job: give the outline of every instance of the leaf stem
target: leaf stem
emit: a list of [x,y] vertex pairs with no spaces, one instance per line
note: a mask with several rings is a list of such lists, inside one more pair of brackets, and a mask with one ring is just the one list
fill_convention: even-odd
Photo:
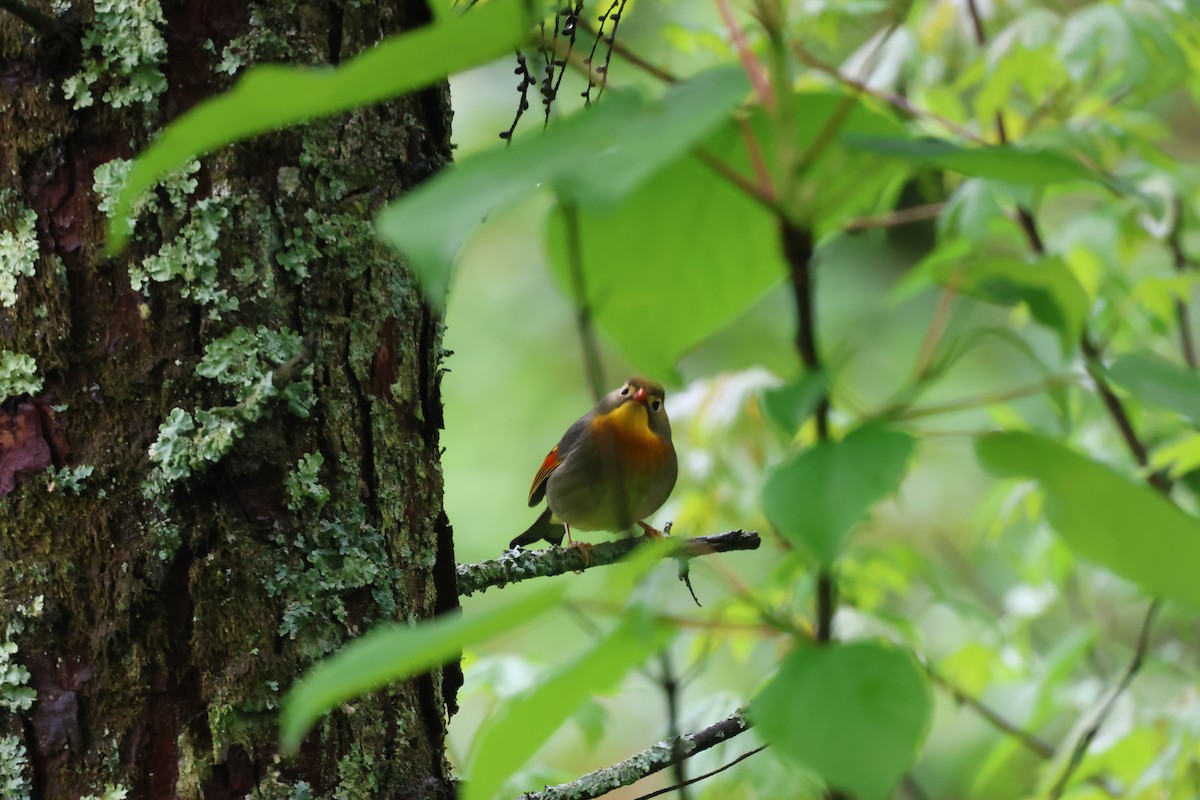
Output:
[[[1182,241],[1183,218],[1185,210],[1181,197],[1175,196],[1174,201],[1175,222],[1168,239],[1168,244],[1172,254],[1175,270],[1181,274],[1187,272],[1191,264],[1183,249]],[[1198,361],[1192,336],[1189,307],[1183,299],[1176,297],[1175,306],[1182,351],[1186,363],[1193,369],[1198,369]]]
[[767,110],[774,110],[774,101],[768,75],[751,50],[744,31],[734,18],[728,0],[715,0],[715,4],[723,23],[727,29],[736,52],[759,103]]
[[576,322],[583,352],[585,372],[593,398],[598,401],[605,392],[605,378],[596,335],[592,320],[593,313],[588,296],[584,269],[578,207],[572,202],[562,201],[560,207],[564,222],[568,263],[576,315]]

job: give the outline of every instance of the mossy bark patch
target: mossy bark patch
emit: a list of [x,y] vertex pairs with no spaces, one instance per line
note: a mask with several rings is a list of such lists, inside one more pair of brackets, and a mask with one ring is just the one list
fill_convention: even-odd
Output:
[[[331,796],[448,798],[454,794],[443,747],[445,717],[459,679],[454,668],[381,691],[328,715],[293,761],[275,761],[276,713],[286,688],[310,664],[382,619],[422,619],[456,606],[451,535],[444,515],[439,457],[441,320],[425,307],[409,269],[372,237],[373,212],[449,161],[449,107],[446,87],[268,136],[213,154],[139,219],[131,248],[114,261],[101,259],[105,215],[95,173],[108,176],[170,118],[230,84],[228,48],[249,65],[259,58],[334,63],[393,33],[428,21],[423,2],[342,7],[324,2],[242,4],[189,1],[163,4],[161,72],[167,85],[131,102],[106,102],[96,80],[92,104],[78,109],[61,84],[83,67],[78,57],[12,31],[13,19],[0,14],[0,52],[16,99],[0,110],[0,148],[15,170],[0,176],[0,185],[34,213],[37,252],[32,275],[22,273],[14,305],[0,309],[0,347],[36,360],[41,391],[4,400],[0,416],[35,413],[52,473],[17,482],[0,509],[0,626],[35,596],[45,597],[44,612],[23,631],[15,660],[28,670],[37,699],[28,710],[0,710],[4,768],[22,772],[37,797],[103,795],[106,786],[128,787],[130,798]],[[199,419],[244,400],[245,385],[271,370],[271,333],[286,330],[311,348],[311,362],[290,380],[304,387],[300,401],[281,390],[250,416],[231,419],[228,446],[155,488],[149,451],[175,409]],[[211,241],[188,234],[207,210],[220,206],[219,237]],[[67,20],[83,32],[96,25],[91,3],[81,3]],[[199,284],[183,262],[195,256],[211,266]]]

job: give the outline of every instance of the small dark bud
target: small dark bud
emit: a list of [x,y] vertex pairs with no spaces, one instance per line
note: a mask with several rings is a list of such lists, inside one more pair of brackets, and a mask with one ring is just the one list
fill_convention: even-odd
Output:
[[512,134],[511,131],[504,131],[499,133],[499,139],[506,140],[510,139]]

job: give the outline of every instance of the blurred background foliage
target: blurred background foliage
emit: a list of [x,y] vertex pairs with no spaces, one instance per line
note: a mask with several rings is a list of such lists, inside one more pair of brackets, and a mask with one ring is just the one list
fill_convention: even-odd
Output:
[[[866,417],[890,417],[918,443],[902,485],[858,526],[836,565],[838,639],[885,639],[911,649],[935,671],[932,723],[918,759],[893,796],[922,798],[1023,798],[1050,794],[1076,738],[1130,661],[1146,614],[1147,594],[1105,568],[1080,558],[1051,528],[1038,484],[986,474],[975,457],[975,439],[988,430],[1033,430],[1065,442],[1137,480],[1161,468],[1184,480],[1172,497],[1189,512],[1196,506],[1188,478],[1200,463],[1195,386],[1185,374],[1172,403],[1150,396],[1164,381],[1111,378],[1153,466],[1139,466],[1100,399],[1077,346],[1084,323],[1106,356],[1155,353],[1172,364],[1168,383],[1183,371],[1178,312],[1195,294],[1197,99],[1200,95],[1200,9],[1185,0],[1100,2],[967,0],[791,0],[783,24],[797,91],[829,95],[829,103],[801,102],[795,133],[808,144],[838,110],[849,78],[869,87],[842,130],[883,136],[896,129],[972,144],[997,142],[997,113],[1010,141],[1084,165],[1104,178],[1040,181],[1062,164],[1050,160],[969,168],[938,158],[895,158],[838,141],[798,180],[796,206],[818,234],[816,316],[838,438]],[[764,484],[788,453],[817,441],[811,418],[793,435],[763,414],[762,393],[805,374],[795,349],[796,310],[776,232],[729,184],[693,159],[667,168],[616,208],[583,211],[584,263],[610,385],[638,371],[664,381],[682,470],[674,496],[656,518],[686,537],[745,527],[764,532],[762,550],[693,561],[692,578],[704,607],[697,610],[669,564],[653,573],[650,605],[688,621],[669,646],[682,681],[678,729],[694,731],[722,718],[763,688],[792,644],[761,621],[757,603],[809,626],[814,598],[813,560],[776,533],[761,509]],[[565,427],[591,405],[570,286],[553,198],[538,194],[493,210],[460,252],[447,304],[445,499],[460,562],[493,558],[536,514],[524,504],[531,474]],[[1195,607],[1165,603],[1140,672],[1116,701],[1062,796],[1180,798],[1200,796],[1200,707]],[[605,696],[591,698],[508,784],[508,795],[569,779],[645,748],[669,733],[658,664],[652,659]],[[577,610],[548,616],[466,653],[462,709],[451,721],[451,758],[466,771],[482,720],[613,624],[612,613]],[[634,0],[626,5],[616,41],[654,67],[681,79],[740,60],[722,3]],[[452,78],[458,159],[495,148],[516,111],[515,59],[509,58]],[[822,783],[774,747],[690,789],[699,798],[821,797]],[[966,267],[989,259],[1027,262],[1031,250],[1016,209],[1027,208],[1069,288],[971,279]],[[616,52],[598,109],[621,87],[661,94],[664,83]],[[770,64],[772,48],[754,2],[731,2],[733,21],[760,65]],[[714,768],[761,743],[753,730],[688,762],[691,776]],[[585,77],[568,69],[550,121],[582,112]],[[736,124],[707,136],[705,146],[741,168],[747,158]],[[535,89],[514,140],[540,136],[542,109]],[[776,132],[760,109],[746,118],[772,159]],[[604,577],[593,571],[552,580],[580,583],[577,598],[604,590]],[[611,796],[633,798],[672,781],[664,773]],[[985,717],[978,703],[1039,740],[1033,746]],[[879,217],[915,207],[917,222],[876,228]],[[467,615],[495,600],[490,593],[464,600]],[[593,23],[608,3],[588,3],[583,17]],[[716,224],[713,217],[742,213],[741,225]]]

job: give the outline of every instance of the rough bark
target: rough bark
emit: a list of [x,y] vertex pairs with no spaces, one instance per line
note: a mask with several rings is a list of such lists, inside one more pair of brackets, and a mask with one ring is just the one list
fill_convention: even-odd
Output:
[[[45,36],[0,10],[0,191],[0,231],[13,230],[22,208],[36,212],[37,273],[18,280],[16,306],[0,309],[0,349],[34,356],[44,387],[34,396],[0,398],[0,454],[24,441],[30,454],[0,502],[0,639],[17,645],[10,661],[30,674],[0,693],[0,787],[7,771],[35,797],[73,798],[123,786],[132,798],[306,797],[385,798],[436,798],[454,795],[443,747],[444,721],[457,684],[454,670],[393,686],[326,716],[295,759],[275,758],[276,704],[306,666],[381,619],[421,619],[457,605],[451,532],[441,508],[439,371],[441,321],[423,305],[410,271],[371,236],[372,212],[449,161],[449,106],[446,86],[225,149],[202,160],[197,188],[177,215],[160,189],[157,213],[144,214],[129,252],[108,261],[101,254],[105,217],[93,185],[97,166],[135,154],[163,124],[234,80],[216,69],[224,58],[336,64],[389,35],[428,21],[421,0],[387,2],[163,0],[166,88],[154,98],[116,108],[101,98],[108,76],[93,87],[94,105],[75,110],[63,83],[82,68],[81,34],[94,24],[92,3],[84,1],[62,14],[33,1],[63,26],[63,37]],[[294,330],[311,344],[312,366],[298,377],[316,396],[307,419],[274,399],[219,462],[202,464],[156,491],[148,451],[173,408],[192,412],[235,404],[237,388],[195,373],[206,348],[238,327]],[[218,285],[238,300],[238,308],[214,315],[179,278],[132,289],[130,271],[180,236],[206,197],[228,213],[219,223]],[[318,476],[330,499],[295,490],[298,461],[311,452],[324,457]],[[76,495],[43,468],[93,466]],[[24,687],[38,692],[29,709],[12,698]]]

